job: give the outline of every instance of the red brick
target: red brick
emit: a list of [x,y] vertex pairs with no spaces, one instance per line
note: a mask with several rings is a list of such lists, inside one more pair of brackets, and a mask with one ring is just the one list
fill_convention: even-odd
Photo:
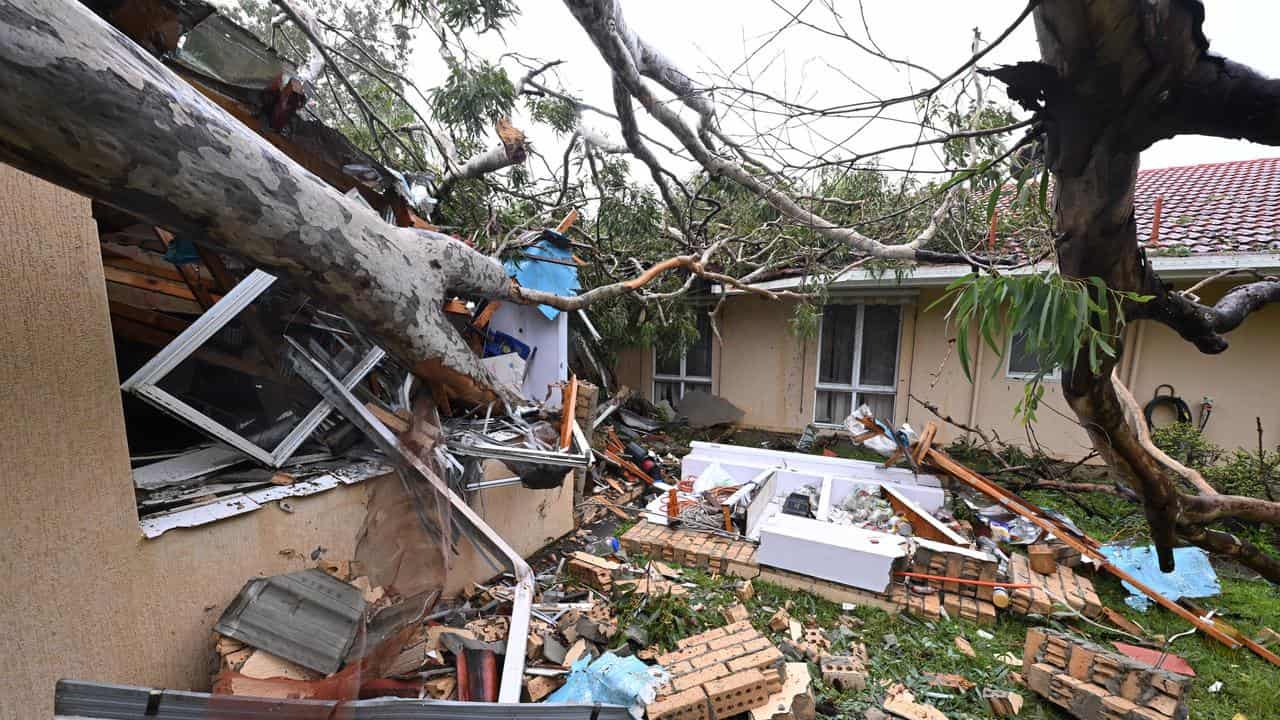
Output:
[[729,664],[730,669],[735,672],[750,668],[760,668],[772,665],[782,659],[782,654],[776,647],[770,647],[755,653],[738,658],[730,661]]
[[730,674],[729,668],[724,665],[714,665],[674,679],[672,683],[675,690],[680,692],[726,676]]
[[646,706],[646,713],[649,720],[706,720],[710,717],[706,694],[703,689],[699,686],[684,691],[659,700]]
[[768,679],[758,670],[752,669],[704,685],[713,714],[717,718],[728,718],[766,704],[770,695]]

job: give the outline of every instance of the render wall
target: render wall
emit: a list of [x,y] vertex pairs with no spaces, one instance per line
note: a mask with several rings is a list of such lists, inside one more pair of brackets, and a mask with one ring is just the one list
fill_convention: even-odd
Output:
[[[351,559],[373,483],[399,482],[393,477],[291,500],[292,514],[273,506],[201,527],[171,531],[154,540],[143,539],[138,525],[98,239],[88,200],[0,164],[0,233],[8,249],[0,260],[0,486],[4,493],[0,511],[0,623],[0,656],[10,659],[0,678],[0,720],[51,718],[54,683],[61,677],[185,689],[208,689],[211,668],[210,634],[220,612],[251,576],[301,570],[318,547],[328,559]],[[571,490],[532,491],[517,487],[487,491],[472,502],[504,537],[526,554],[572,528]],[[464,540],[449,583],[455,587],[495,575],[487,565],[477,562]]]
[[[1087,435],[1077,424],[1057,381],[1047,381],[1032,436],[1013,412],[1024,393],[1025,381],[1006,376],[1004,361],[975,339],[969,345],[977,350],[972,383],[965,378],[952,346],[953,331],[946,326],[945,305],[927,310],[943,293],[942,288],[923,288],[904,309],[895,423],[909,422],[918,430],[935,416],[908,396],[919,396],[960,422],[997,433],[1002,440],[1025,447],[1035,443],[1048,452],[1070,460],[1084,456],[1091,448]],[[1280,386],[1272,380],[1280,352],[1280,309],[1271,306],[1254,314],[1228,337],[1231,347],[1221,356],[1204,356],[1164,326],[1144,321],[1126,327],[1125,353],[1119,373],[1141,404],[1147,403],[1159,383],[1171,383],[1197,417],[1203,396],[1214,398],[1214,410],[1204,431],[1209,440],[1224,447],[1257,447],[1255,419],[1260,417],[1268,446],[1280,445]],[[715,342],[713,390],[744,410],[746,426],[799,433],[813,417],[817,338],[801,339],[790,333],[788,322],[794,311],[793,303],[738,296],[725,303],[721,325],[722,342]],[[638,379],[637,387],[645,397],[652,398],[652,348],[633,347],[619,354],[618,377]],[[1214,302],[1230,284],[1217,284],[1199,292],[1204,302]],[[947,442],[961,435],[954,427],[940,423],[941,438]],[[1156,423],[1168,422],[1170,414],[1157,413]]]

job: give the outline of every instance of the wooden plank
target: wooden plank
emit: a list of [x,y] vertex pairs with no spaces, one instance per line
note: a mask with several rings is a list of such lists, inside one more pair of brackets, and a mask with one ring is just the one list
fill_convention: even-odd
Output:
[[568,449],[572,444],[572,430],[577,407],[578,387],[578,381],[575,375],[571,375],[568,383],[563,392],[562,399],[562,416],[560,434],[560,449]]
[[939,428],[935,421],[930,420],[926,424],[924,429],[913,451],[913,459],[916,466],[922,463],[926,455],[931,448]]
[[370,401],[365,406],[381,423],[394,433],[398,435],[407,432],[411,424],[399,416],[386,410],[376,402]]
[[110,301],[142,309],[197,316],[203,312],[198,303],[193,300],[179,298],[152,291],[116,283],[106,283],[107,294]]
[[[112,331],[117,336],[147,345],[161,348],[171,343],[177,334],[163,331],[123,316],[112,314]],[[268,367],[223,353],[201,348],[192,353],[192,357],[210,364],[224,367],[258,377],[277,379],[276,374]]]
[[[196,270],[189,265],[185,264],[173,263],[184,283],[192,293],[196,301],[206,310],[211,307],[215,301],[212,295],[207,289]],[[167,250],[174,239],[173,234],[159,227],[155,227],[153,230]]]
[[180,333],[189,327],[190,323],[177,317],[154,310],[139,308],[113,300],[109,300],[109,308],[111,315],[134,321],[174,335]]
[[[131,287],[147,290],[183,299],[197,301],[194,293],[184,283],[110,266],[104,266],[104,272],[107,281],[117,283]],[[221,296],[210,296],[215,302]]]
[[957,479],[996,501],[1007,509],[1027,519],[1082,554],[1092,558],[1101,569],[1130,584],[1165,608],[1178,615],[1206,634],[1231,648],[1240,647],[1240,642],[1176,603],[1163,596],[1126,572],[1115,566],[1098,550],[1098,543],[1091,538],[1079,539],[1067,528],[1018,496],[998,487],[937,449],[931,448],[927,454],[930,461]]

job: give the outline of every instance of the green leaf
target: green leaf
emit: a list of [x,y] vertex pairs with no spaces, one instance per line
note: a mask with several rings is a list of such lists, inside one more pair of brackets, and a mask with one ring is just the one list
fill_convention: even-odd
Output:
[[1047,193],[1049,182],[1049,169],[1047,164],[1045,164],[1040,180],[1038,204],[1042,213],[1047,213]]
[[998,186],[990,193],[986,208],[986,217],[988,221],[992,218],[995,212],[996,206],[1002,194],[1002,187]]

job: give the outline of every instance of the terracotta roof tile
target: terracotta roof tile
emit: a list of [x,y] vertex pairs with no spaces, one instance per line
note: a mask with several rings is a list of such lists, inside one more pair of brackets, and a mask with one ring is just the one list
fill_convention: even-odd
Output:
[[1163,195],[1158,247],[1162,249],[1181,247],[1192,253],[1230,253],[1280,251],[1280,158],[1263,158],[1250,160],[1144,170],[1139,171],[1135,193],[1135,214],[1139,237],[1151,250],[1150,234],[1156,198]]

